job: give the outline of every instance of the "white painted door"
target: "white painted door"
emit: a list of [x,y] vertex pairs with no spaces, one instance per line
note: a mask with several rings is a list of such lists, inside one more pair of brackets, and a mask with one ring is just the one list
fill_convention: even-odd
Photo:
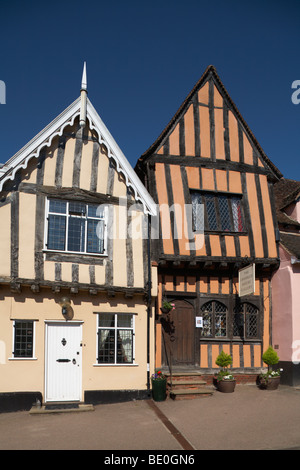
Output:
[[46,382],[45,386],[46,392],[45,401],[81,401],[81,396],[82,357],[82,349],[81,345],[82,339],[82,325],[79,323],[69,323],[48,323],[46,326]]

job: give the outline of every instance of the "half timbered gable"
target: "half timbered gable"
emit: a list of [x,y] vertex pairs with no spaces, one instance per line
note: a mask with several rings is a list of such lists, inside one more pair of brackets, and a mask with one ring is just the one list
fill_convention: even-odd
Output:
[[[215,360],[221,348],[233,356],[233,368],[244,373],[256,371],[262,366],[261,355],[263,350],[271,341],[271,329],[270,280],[272,271],[278,267],[277,234],[276,215],[273,197],[273,183],[281,178],[281,174],[265,154],[230,97],[213,66],[209,66],[174,116],[157,139],[137,162],[136,170],[160,208],[160,238],[153,245],[152,257],[158,262],[159,285],[159,308],[163,299],[173,300],[176,309],[171,312],[175,329],[171,342],[163,320],[157,322],[157,365],[167,366],[173,357],[173,367],[196,368],[208,373],[216,368]],[[256,275],[255,289],[251,295],[239,298],[238,269],[255,262]],[[202,318],[203,328],[195,328],[195,317]]]
[[1,299],[0,328],[0,409],[17,409],[25,401],[30,408],[36,400],[46,404],[59,402],[86,403],[108,402],[148,396],[150,388],[150,373],[153,368],[153,300],[156,295],[156,274],[149,257],[148,218],[156,212],[155,204],[91,103],[83,86],[82,95],[0,168],[1,261],[0,266]]

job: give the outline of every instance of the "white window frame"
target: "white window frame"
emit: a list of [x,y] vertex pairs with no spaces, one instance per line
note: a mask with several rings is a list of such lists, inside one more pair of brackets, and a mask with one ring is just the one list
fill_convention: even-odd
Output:
[[[25,319],[15,319],[14,321],[13,319],[12,338],[12,357],[9,358],[9,360],[22,360],[20,361],[29,360],[35,360],[37,359],[35,355],[36,331],[35,324],[37,320]],[[14,355],[15,345],[15,334],[16,322],[32,322],[33,326],[33,330],[32,351],[32,356],[26,357],[22,357],[16,356]]]
[[[95,312],[96,322],[96,362],[93,366],[102,367],[126,367],[139,366],[136,362],[135,353],[135,318],[136,314],[131,312],[109,312]],[[99,339],[98,331],[102,329],[113,329],[116,331],[117,329],[128,330],[132,330],[132,363],[120,363],[116,362],[117,354],[117,341],[115,341],[115,350],[114,352],[115,362],[111,363],[98,363],[98,355],[99,345],[98,343]],[[103,327],[99,327],[99,315],[103,314],[107,314],[107,313],[115,315],[115,326],[112,328]],[[125,314],[132,316],[132,327],[117,327],[117,315],[121,316]]]
[[[47,197],[46,200],[45,220],[44,227],[44,246],[43,250],[46,252],[67,253],[79,255],[83,255],[103,257],[107,257],[107,232],[108,210],[107,206],[104,207],[104,214],[103,218],[88,216],[83,217],[78,215],[72,215],[72,217],[76,218],[85,219],[85,251],[72,251],[67,249],[68,245],[69,214],[69,202],[80,202],[86,205],[87,208],[90,205],[98,205],[94,203],[88,203],[80,201],[65,200],[61,200],[57,197]],[[49,209],[51,200],[59,200],[66,203],[66,214],[50,212],[51,215],[64,216],[66,219],[65,244],[65,250],[60,250],[49,248],[47,247],[48,239],[49,217]],[[87,251],[87,224],[88,220],[104,221],[104,234],[103,253],[95,253]],[[85,212],[88,214],[88,211]]]

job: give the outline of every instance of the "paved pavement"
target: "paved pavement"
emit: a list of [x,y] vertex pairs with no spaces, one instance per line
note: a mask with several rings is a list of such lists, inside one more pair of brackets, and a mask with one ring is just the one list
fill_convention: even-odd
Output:
[[108,456],[112,455],[111,451],[148,450],[177,452],[181,450],[271,450],[291,449],[300,451],[300,390],[282,385],[275,391],[259,390],[255,385],[237,385],[234,393],[225,394],[217,391],[210,397],[189,400],[173,401],[169,399],[163,402],[138,401],[116,404],[97,405],[93,411],[74,413],[31,415],[27,412],[0,413],[0,450],[105,450]]

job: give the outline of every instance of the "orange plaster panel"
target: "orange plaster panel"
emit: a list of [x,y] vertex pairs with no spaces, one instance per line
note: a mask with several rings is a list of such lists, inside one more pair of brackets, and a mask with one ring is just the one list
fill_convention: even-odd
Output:
[[215,188],[219,191],[227,191],[227,174],[226,170],[216,170],[216,174],[217,188]]
[[172,155],[178,155],[180,154],[179,147],[179,124],[177,124],[175,128],[169,137],[169,153]]
[[181,172],[179,165],[170,165],[170,171],[172,183],[173,191],[174,202],[176,221],[177,233],[178,237],[179,251],[180,255],[190,255],[189,245],[189,241],[186,237],[187,233],[188,233],[187,228],[186,213],[184,209],[185,205]]
[[213,343],[212,348],[212,367],[214,368],[218,368],[218,367],[215,363],[216,360],[219,354],[219,345],[214,345]]
[[201,170],[202,176],[202,185],[204,190],[215,190],[214,177],[213,173],[213,169],[202,168]]
[[195,154],[195,139],[194,126],[194,122],[193,105],[190,105],[190,106],[186,113],[184,117],[185,131],[185,154],[189,156],[194,156]]
[[216,158],[219,159],[225,159],[224,135],[223,113],[223,109],[219,109],[215,108],[214,110],[215,128],[215,150]]
[[221,95],[215,85],[214,88],[214,106],[221,107],[223,107],[223,99],[222,95]]
[[254,367],[260,367],[261,365],[261,346],[259,345],[254,345]]
[[194,277],[189,277],[188,275],[187,280],[187,291],[190,292],[195,292],[196,290],[196,278]]
[[184,276],[176,276],[176,291],[180,291],[181,292],[185,291],[185,281]]
[[233,171],[229,171],[229,191],[235,193],[242,193],[241,179],[240,172]]
[[205,107],[199,106],[200,128],[200,132],[201,152],[201,156],[204,157],[210,158],[210,126],[209,113],[209,109]]
[[239,368],[240,366],[240,358],[239,349],[239,345],[233,345],[232,350],[232,360],[233,358],[232,367],[235,368]]
[[225,236],[226,255],[227,256],[229,257],[234,256],[232,257],[236,256],[235,246],[234,241],[234,237],[232,236]]
[[156,184],[158,199],[158,203],[166,209],[160,214],[160,220],[162,235],[163,248],[165,254],[174,254],[173,242],[171,232],[171,227],[170,214],[168,208],[168,199],[166,187],[165,175],[164,164],[160,163],[156,163]]
[[208,346],[205,344],[201,344],[200,347],[200,367],[203,368],[207,368],[208,366]]
[[240,243],[240,247],[241,255],[242,257],[249,256],[250,256],[250,254],[249,241],[248,236],[240,236],[239,239]]
[[187,175],[188,183],[189,188],[198,189],[200,189],[200,184],[199,169],[196,167],[186,167],[186,171]]
[[237,121],[235,117],[231,111],[229,111],[228,114],[229,135],[230,151],[230,157],[231,161],[239,161],[239,147],[238,132],[238,128]]
[[250,345],[245,345],[243,346],[244,358],[244,367],[251,367],[251,356]]
[[223,350],[226,354],[230,354],[230,348],[229,344],[223,344],[222,348]]
[[208,106],[209,100],[209,82],[207,81],[198,92],[198,100],[200,103],[207,104]]
[[199,288],[201,293],[207,293],[207,277],[203,277],[205,278],[200,278],[200,284]]
[[168,291],[173,291],[174,289],[173,276],[166,275],[165,278],[165,289]]
[[222,294],[229,294],[229,279],[225,278],[222,278],[221,286],[221,290]]
[[271,206],[269,192],[267,178],[265,175],[259,175],[263,204],[265,218],[265,222],[267,233],[269,257],[277,258],[277,251],[276,244],[274,227]]
[[213,294],[218,294],[219,290],[219,281],[217,277],[211,277],[210,280],[210,292]]
[[244,157],[244,163],[251,165],[253,165],[253,150],[251,145],[245,133],[243,133],[243,139]]
[[221,250],[220,239],[219,235],[211,235],[209,236],[211,248],[211,255],[214,256],[221,256],[222,254]]
[[262,238],[260,218],[259,211],[255,181],[255,175],[253,174],[247,173],[246,176],[247,185],[248,201],[249,199],[250,216],[252,223],[252,228],[254,241],[255,251],[255,256],[259,258],[264,256]]

